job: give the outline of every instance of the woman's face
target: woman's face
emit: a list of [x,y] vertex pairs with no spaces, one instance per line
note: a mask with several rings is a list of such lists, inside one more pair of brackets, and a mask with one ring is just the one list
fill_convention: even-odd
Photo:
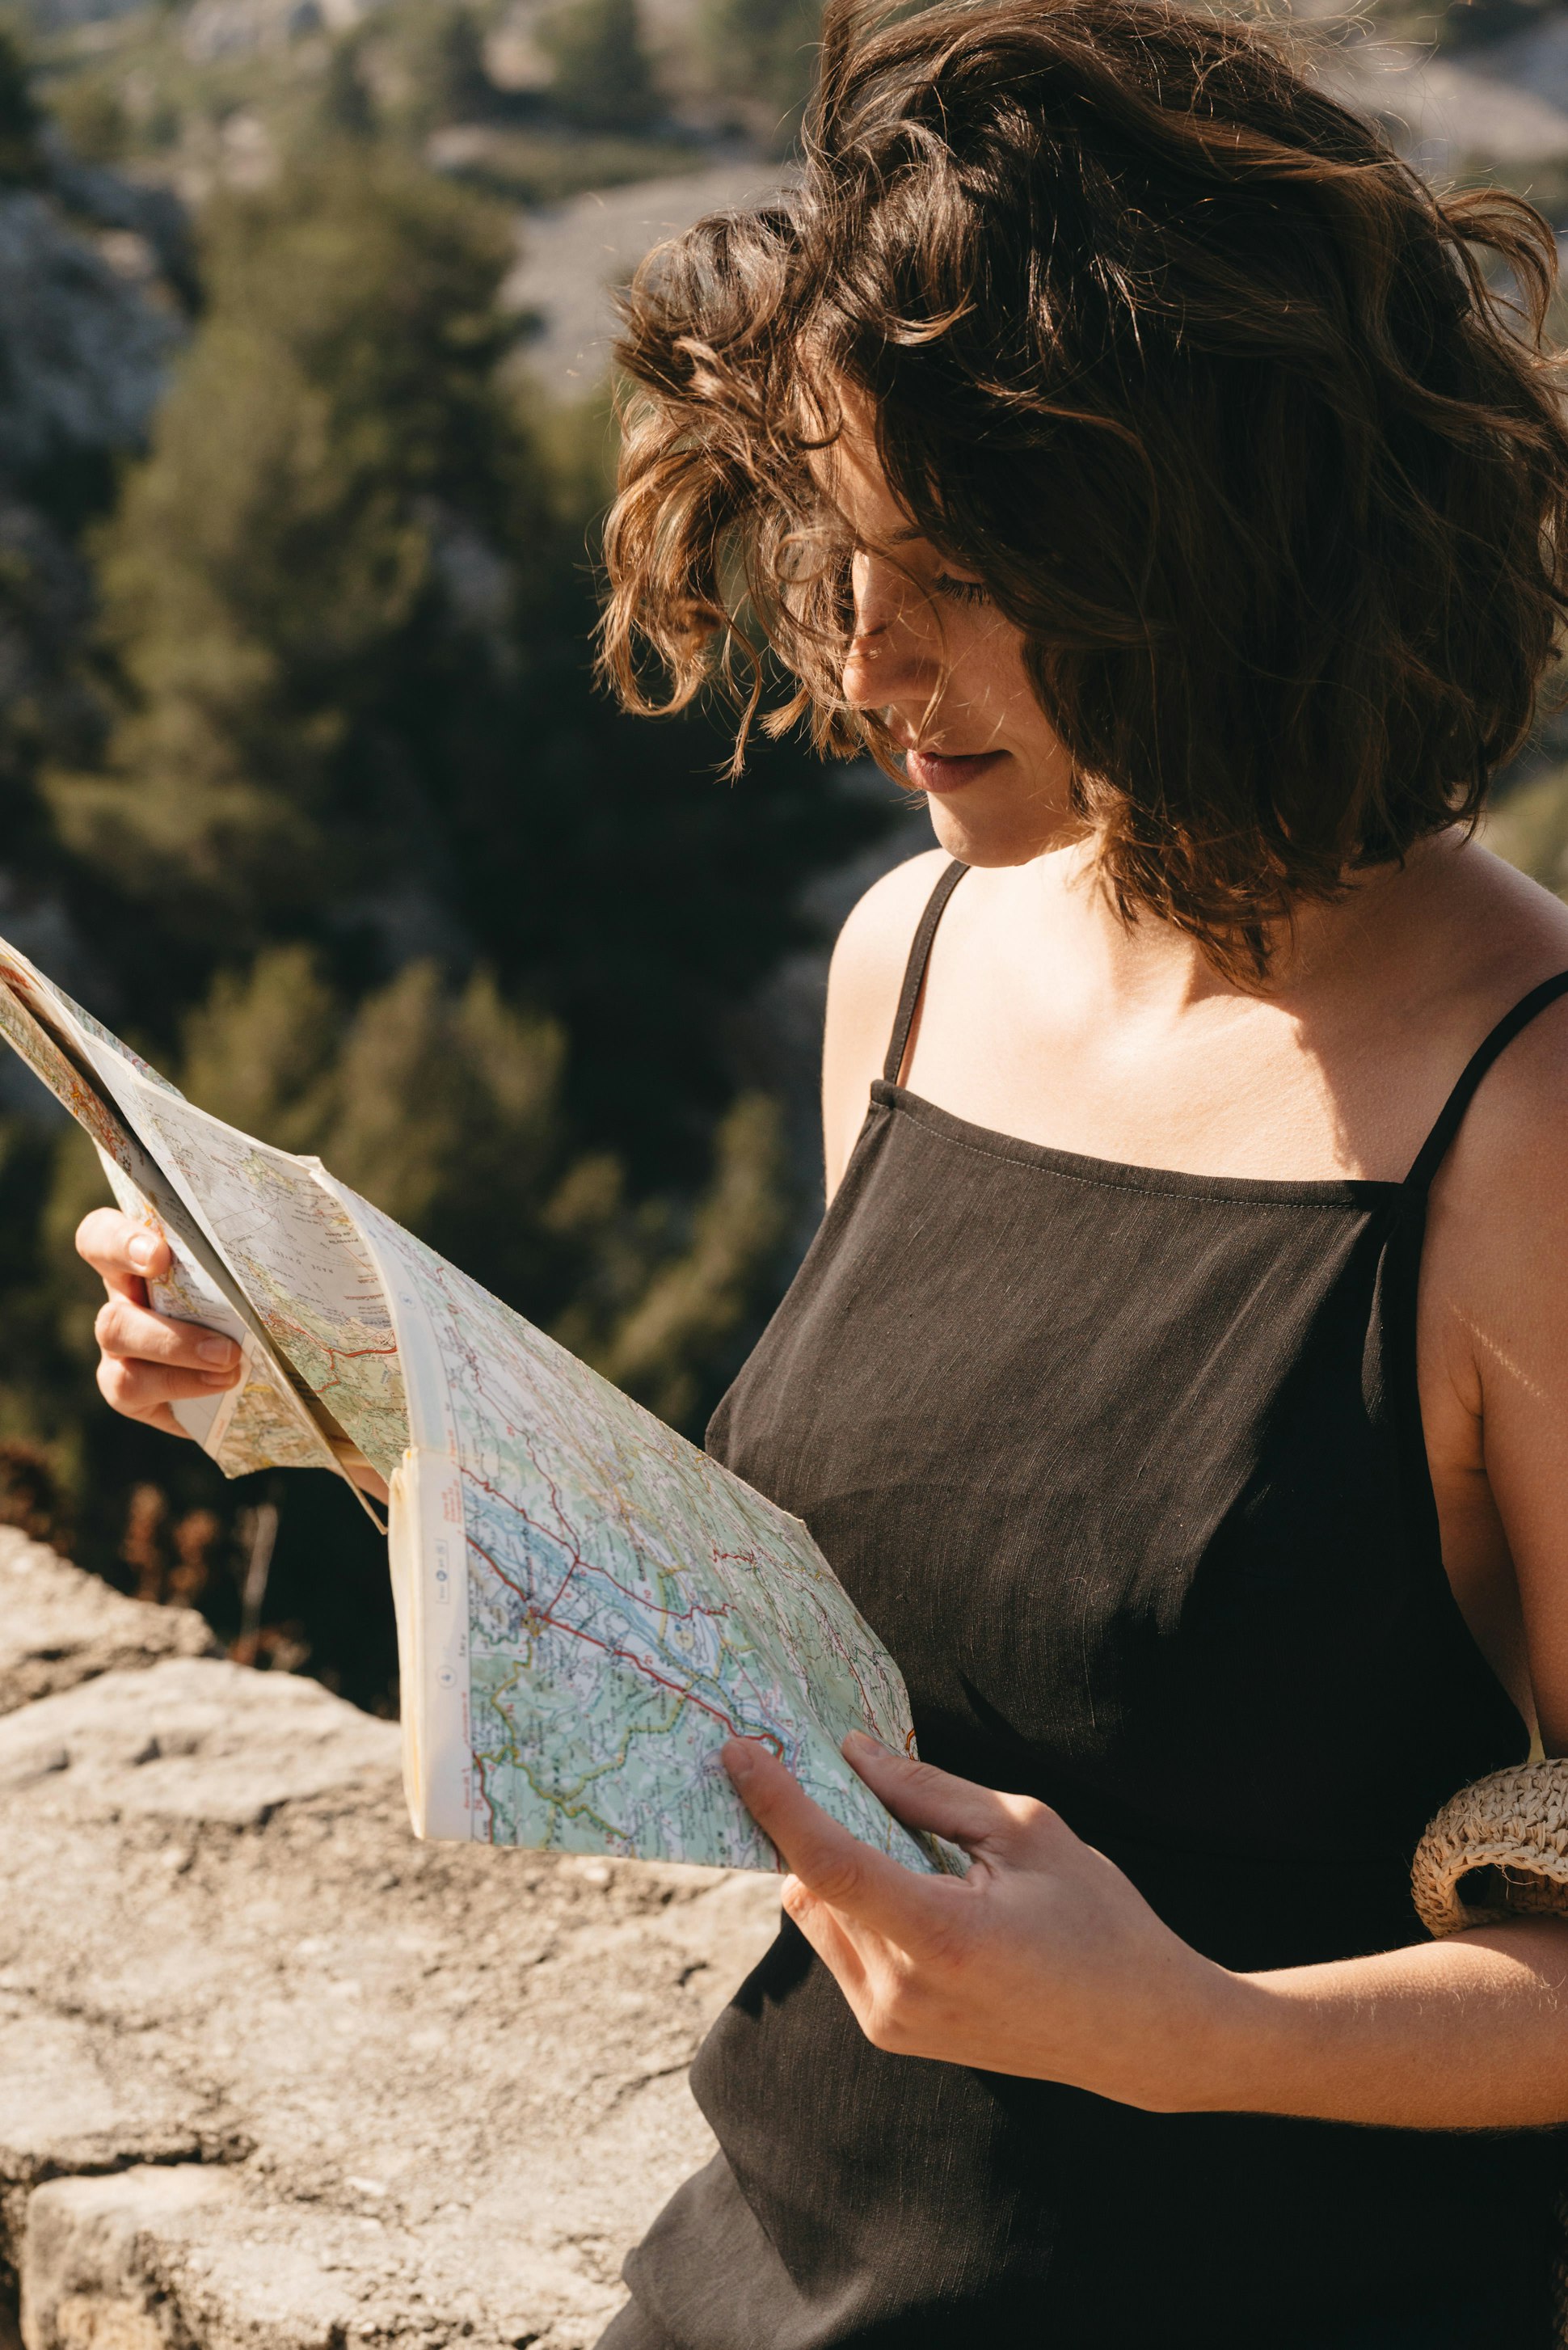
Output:
[[857,708],[880,713],[903,754],[909,787],[925,794],[941,847],[969,865],[1003,866],[1022,864],[1082,832],[1069,805],[1070,760],[1033,694],[1024,667],[1023,633],[996,608],[973,574],[956,568],[915,530],[885,479],[868,428],[852,413],[831,462],[831,492],[853,535],[854,634],[842,671],[844,695]]

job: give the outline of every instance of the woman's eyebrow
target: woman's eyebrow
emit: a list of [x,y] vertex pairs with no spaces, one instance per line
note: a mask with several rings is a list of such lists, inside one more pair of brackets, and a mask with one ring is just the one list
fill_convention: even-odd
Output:
[[873,550],[892,548],[918,542],[929,544],[925,535],[916,525],[896,530],[869,533],[854,540],[857,546]]

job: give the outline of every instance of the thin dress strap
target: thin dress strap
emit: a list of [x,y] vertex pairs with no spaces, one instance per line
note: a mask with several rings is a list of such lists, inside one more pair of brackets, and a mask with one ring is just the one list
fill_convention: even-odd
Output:
[[1481,1080],[1505,1047],[1549,1004],[1568,993],[1568,970],[1541,983],[1502,1016],[1474,1053],[1455,1085],[1406,1179],[1407,1188],[1425,1192],[1434,1179]]
[[929,899],[911,943],[883,1073],[885,1082],[896,1085],[898,1081],[929,956],[940,919],[957,884],[970,868],[956,859],[945,868]]

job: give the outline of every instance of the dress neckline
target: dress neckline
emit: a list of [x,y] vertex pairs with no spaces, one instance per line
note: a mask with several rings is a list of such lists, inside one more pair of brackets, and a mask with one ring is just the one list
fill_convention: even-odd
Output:
[[1028,1142],[962,1120],[899,1085],[932,943],[942,911],[969,868],[955,859],[947,866],[930,895],[911,943],[881,1078],[871,1087],[871,1101],[901,1110],[958,1145],[991,1156],[1054,1172],[1064,1179],[1109,1188],[1211,1201],[1368,1210],[1383,1201],[1424,1200],[1480,1082],[1502,1050],[1546,1007],[1568,994],[1568,969],[1544,979],[1504,1013],[1478,1045],[1459,1076],[1405,1179],[1326,1179],[1313,1181],[1218,1177],[1106,1160]]
[[895,1110],[961,1148],[1012,1163],[1032,1166],[1085,1185],[1227,1202],[1366,1210],[1403,1195],[1407,1182],[1387,1179],[1338,1178],[1295,1180],[1218,1176],[1111,1160],[1029,1141],[963,1119],[898,1084],[877,1078],[869,1088],[872,1103]]

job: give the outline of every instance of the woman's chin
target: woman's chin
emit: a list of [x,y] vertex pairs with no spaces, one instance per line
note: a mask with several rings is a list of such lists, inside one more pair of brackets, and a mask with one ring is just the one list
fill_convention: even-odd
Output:
[[1000,805],[975,787],[959,795],[929,791],[925,796],[937,841],[949,856],[971,868],[1003,868],[1024,865],[1082,837],[1083,822],[1066,805],[1020,805],[1016,791],[999,796]]

